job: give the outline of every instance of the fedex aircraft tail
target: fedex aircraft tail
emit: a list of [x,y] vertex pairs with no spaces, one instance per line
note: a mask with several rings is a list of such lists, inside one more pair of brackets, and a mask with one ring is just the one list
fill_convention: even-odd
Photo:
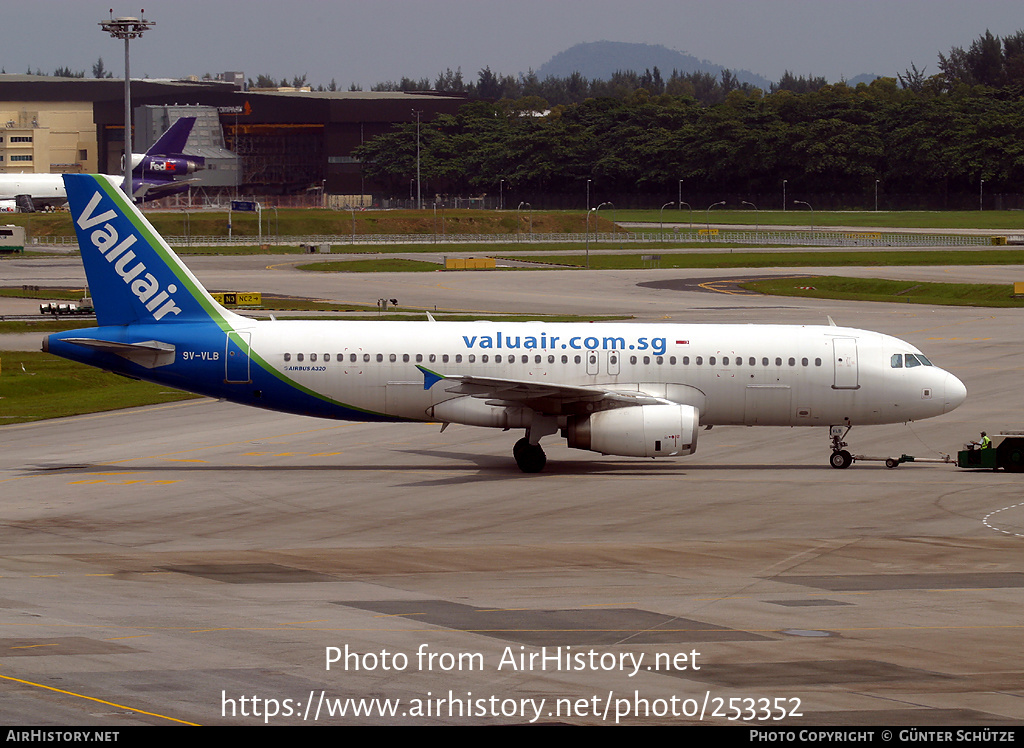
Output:
[[214,322],[226,332],[234,315],[217,303],[119,187],[115,178],[102,175],[64,175],[66,191],[84,265],[100,326],[184,322]]

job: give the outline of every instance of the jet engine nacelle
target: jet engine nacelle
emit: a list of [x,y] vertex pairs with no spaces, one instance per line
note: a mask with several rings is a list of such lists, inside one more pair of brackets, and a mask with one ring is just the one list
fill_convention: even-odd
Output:
[[699,411],[690,405],[659,404],[628,407],[598,412],[570,421],[565,432],[568,446],[611,455],[649,457],[665,457],[691,454],[695,452],[699,425]]

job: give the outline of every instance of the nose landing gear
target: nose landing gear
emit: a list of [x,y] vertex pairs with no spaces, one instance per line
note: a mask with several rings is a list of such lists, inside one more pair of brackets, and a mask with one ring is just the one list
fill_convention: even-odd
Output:
[[851,453],[844,448],[849,445],[844,440],[851,429],[852,425],[843,426],[841,425],[834,425],[830,427],[830,434],[832,445],[832,453],[829,459],[830,466],[835,469],[844,469],[849,467],[853,461],[853,457]]

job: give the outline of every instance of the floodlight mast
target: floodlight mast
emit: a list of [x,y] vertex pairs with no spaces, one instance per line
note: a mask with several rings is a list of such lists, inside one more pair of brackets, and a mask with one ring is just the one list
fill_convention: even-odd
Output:
[[141,37],[144,32],[153,26],[155,22],[149,21],[144,18],[144,8],[141,12],[142,18],[128,17],[113,18],[113,9],[110,9],[111,20],[98,22],[102,29],[107,32],[114,38],[124,40],[125,60],[125,71],[124,75],[125,93],[124,97],[125,105],[124,121],[125,125],[123,167],[124,173],[123,191],[131,198],[133,193],[131,178],[132,167],[131,160],[132,149],[131,142],[132,133],[131,118],[130,83],[129,44],[130,39]]

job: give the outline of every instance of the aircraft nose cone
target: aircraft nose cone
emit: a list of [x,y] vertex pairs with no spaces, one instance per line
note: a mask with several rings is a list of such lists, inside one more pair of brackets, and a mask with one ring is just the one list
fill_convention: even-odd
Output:
[[956,408],[966,400],[967,394],[967,388],[958,378],[951,374],[947,373],[944,384],[944,412],[948,412]]

